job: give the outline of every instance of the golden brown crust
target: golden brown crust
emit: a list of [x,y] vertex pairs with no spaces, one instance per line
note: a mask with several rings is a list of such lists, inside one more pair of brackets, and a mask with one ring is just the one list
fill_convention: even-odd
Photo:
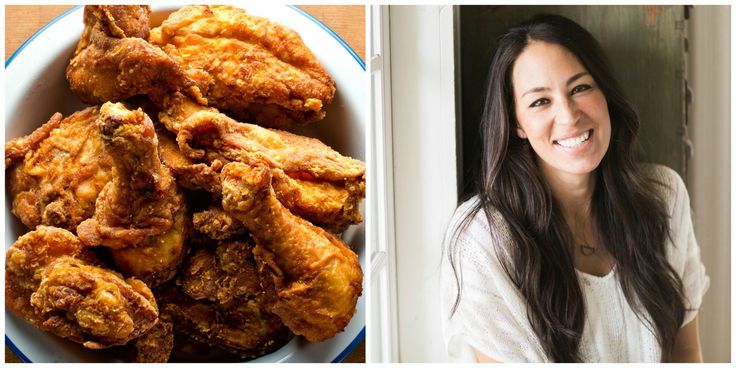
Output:
[[113,180],[104,188],[97,200],[94,216],[80,224],[77,229],[80,238],[86,245],[103,245],[115,249],[138,246],[148,238],[162,234],[173,226],[175,213],[182,207],[184,201],[169,170],[162,164],[158,155],[158,141],[151,121],[142,110],[129,110],[121,104],[106,103],[102,107],[96,123],[104,142],[105,151],[112,157],[114,164]]
[[151,11],[149,6],[101,5],[87,5],[84,9],[84,23],[88,26],[93,26],[99,23],[107,35],[118,38],[133,37],[148,39],[150,32],[149,20]]
[[149,330],[135,341],[132,347],[132,361],[138,363],[164,363],[168,362],[174,345],[174,326],[170,316],[166,311],[162,310],[158,320]]
[[188,259],[177,280],[178,287],[166,287],[157,295],[167,311],[171,313],[178,329],[194,339],[226,350],[245,358],[252,358],[275,350],[286,342],[290,334],[278,316],[268,312],[267,305],[274,300],[274,289],[260,278],[252,253],[252,245],[242,240],[218,242],[215,247],[200,247]]
[[[105,152],[103,143],[95,122],[99,114],[99,107],[90,107],[73,114],[58,122],[59,115],[55,115],[50,122],[36,130],[31,135],[13,140],[6,144],[6,160],[9,152],[18,163],[9,168],[9,185],[13,201],[12,212],[27,226],[32,229],[41,224],[55,226],[70,230],[74,230],[80,222],[90,217],[94,212],[94,203],[99,193],[112,177],[112,160]],[[23,162],[18,161],[19,152],[23,152]]]
[[6,307],[35,326],[40,322],[41,317],[30,304],[30,296],[39,286],[44,268],[55,259],[65,255],[75,256],[82,252],[84,246],[71,232],[58,228],[46,226],[39,226],[36,230],[25,234],[19,238],[6,252],[5,290]]
[[148,24],[150,11],[147,6],[90,6],[85,7],[85,28],[66,72],[66,76],[72,91],[84,102],[90,104],[100,104],[110,101],[122,101],[135,95],[144,94],[154,98],[170,91],[181,91],[189,93],[197,100],[204,103],[199,92],[180,66],[161,50],[147,41],[149,30]]
[[55,260],[45,268],[38,290],[31,295],[31,303],[41,316],[40,328],[71,340],[91,349],[100,349],[115,345],[122,345],[139,336],[154,324],[158,316],[158,309],[152,293],[141,281],[134,279],[125,280],[117,274],[108,270],[86,264],[80,260],[69,256],[64,256]]
[[157,306],[149,288],[139,280],[132,279],[124,280],[118,273],[99,267],[99,262],[94,257],[72,233],[63,229],[46,226],[40,226],[35,230],[21,236],[6,253],[6,307],[28,322],[40,328],[84,345],[89,348],[101,348],[125,343],[141,334],[151,326],[158,316]]
[[185,200],[168,168],[161,163],[158,152],[158,141],[152,122],[142,110],[129,110],[121,104],[106,103],[102,107],[97,124],[105,143],[105,150],[114,161],[114,176],[97,198],[94,216],[81,223],[76,230],[82,242],[90,246],[103,245],[112,249],[113,259],[124,274],[142,279],[153,287],[172,278],[186,253],[186,236],[189,228]]
[[223,195],[223,207],[246,225],[257,244],[255,255],[257,260],[266,273],[272,275],[277,293],[276,301],[271,308],[294,333],[305,337],[310,341],[322,341],[343,330],[353,316],[358,298],[362,291],[362,271],[356,254],[334,235],[292,214],[278,201],[271,187],[271,171],[266,167],[250,166],[240,163],[230,163],[224,167],[222,173]]
[[247,230],[240,221],[235,219],[225,211],[219,206],[211,206],[204,211],[198,212],[193,215],[193,226],[196,231],[214,240],[223,240],[239,238],[248,233]]
[[61,123],[63,116],[57,112],[44,124],[29,135],[13,139],[9,141],[5,144],[5,161],[6,169],[25,158],[26,154],[36,149],[43,140],[47,139],[53,130],[58,128]]
[[219,172],[222,164],[235,161],[245,163],[266,165],[274,169],[274,189],[279,200],[293,212],[316,224],[336,233],[342,232],[348,225],[362,222],[359,204],[365,194],[365,165],[360,161],[341,155],[316,139],[236,121],[212,108],[205,107],[180,94],[166,96],[159,117],[169,130],[177,134],[178,151],[170,139],[166,144],[166,160],[179,179],[191,186],[210,191],[219,196],[221,185],[215,175]]
[[174,13],[159,27],[151,31],[150,41],[161,48],[186,70],[187,75],[192,79],[210,105],[233,112],[239,117],[267,126],[285,128],[293,124],[305,124],[322,119],[325,115],[324,108],[332,101],[335,91],[334,82],[296,32],[270,20],[250,15],[243,10],[232,6],[187,6]]

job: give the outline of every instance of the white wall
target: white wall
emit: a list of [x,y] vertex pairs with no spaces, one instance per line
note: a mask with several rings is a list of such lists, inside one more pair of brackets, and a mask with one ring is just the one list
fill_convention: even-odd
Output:
[[440,326],[440,307],[438,275],[442,240],[457,202],[456,188],[453,23],[452,6],[390,6],[391,78],[395,215],[395,247],[397,274],[399,362],[447,362]]
[[708,362],[729,362],[731,342],[730,335],[731,320],[730,229],[730,172],[730,122],[731,90],[730,61],[730,8],[726,6],[695,6],[691,13],[689,33],[690,56],[689,63],[689,80],[694,96],[689,122],[689,131],[694,149],[694,155],[690,162],[689,179],[696,237],[701,248],[701,255],[711,281],[710,288],[704,299],[699,315],[700,334],[704,360]]

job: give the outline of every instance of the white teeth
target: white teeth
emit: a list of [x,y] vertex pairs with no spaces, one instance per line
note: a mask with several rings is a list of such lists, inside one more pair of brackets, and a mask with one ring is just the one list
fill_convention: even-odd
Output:
[[590,138],[590,130],[588,130],[579,136],[563,140],[561,140],[557,141],[558,144],[564,147],[569,148],[574,148],[579,146]]

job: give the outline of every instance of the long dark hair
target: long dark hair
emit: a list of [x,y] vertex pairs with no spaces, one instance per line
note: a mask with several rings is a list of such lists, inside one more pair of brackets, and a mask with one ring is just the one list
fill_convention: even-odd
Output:
[[[684,319],[685,311],[682,282],[666,259],[665,244],[669,235],[668,214],[658,186],[663,184],[648,175],[635,159],[635,144],[640,119],[613,76],[611,67],[601,47],[591,34],[570,19],[554,15],[541,15],[510,30],[500,39],[491,64],[481,124],[483,148],[477,188],[478,201],[461,221],[448,245],[447,253],[456,279],[458,293],[452,314],[460,303],[462,280],[458,237],[481,209],[489,221],[496,254],[509,277],[525,298],[528,318],[549,359],[559,362],[577,362],[581,360],[579,348],[585,320],[583,297],[576,275],[570,246],[572,234],[537,164],[534,152],[515,132],[516,122],[511,76],[514,62],[531,40],[560,45],[574,54],[594,79],[606,98],[611,122],[611,139],[608,151],[594,173],[596,182],[592,198],[591,211],[599,241],[614,257],[620,285],[629,304],[637,315],[656,336],[662,351],[662,362],[671,360],[675,338]],[[492,218],[495,210],[506,220],[511,241],[504,242]]]

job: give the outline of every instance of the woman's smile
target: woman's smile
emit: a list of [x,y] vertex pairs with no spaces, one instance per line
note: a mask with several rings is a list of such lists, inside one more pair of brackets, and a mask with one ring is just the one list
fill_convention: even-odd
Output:
[[611,133],[611,124],[606,99],[593,78],[574,55],[566,49],[558,45],[537,41],[530,43],[519,56],[514,65],[512,78],[515,101],[515,112],[518,124],[517,133],[522,139],[527,139],[539,159],[538,163],[545,174],[586,177],[599,166],[608,149]]

